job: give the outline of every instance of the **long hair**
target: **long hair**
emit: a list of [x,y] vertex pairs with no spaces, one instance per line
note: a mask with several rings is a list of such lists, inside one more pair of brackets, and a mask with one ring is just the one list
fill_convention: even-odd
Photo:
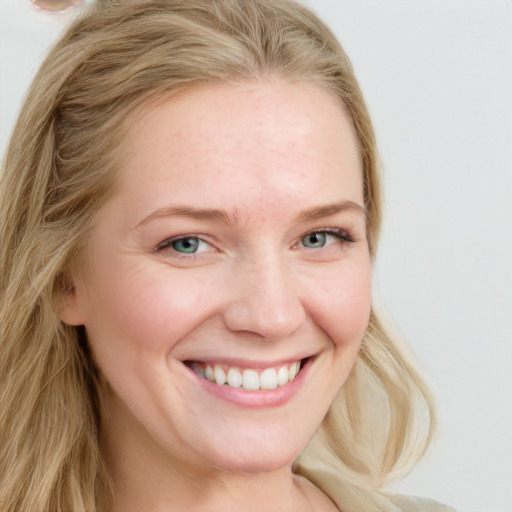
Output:
[[[382,204],[378,157],[370,118],[348,58],[330,30],[306,8],[291,0],[112,0],[98,2],[80,16],[51,51],[34,80],[12,136],[3,164],[0,191],[0,210],[1,474],[0,509],[10,512],[47,511],[91,512],[108,509],[111,498],[109,479],[97,444],[102,415],[99,385],[101,377],[91,355],[83,329],[66,326],[58,318],[58,306],[68,287],[67,273],[86,245],[94,214],[107,200],[114,189],[120,156],[117,149],[137,109],[196,83],[239,82],[277,78],[292,82],[311,82],[328,91],[351,120],[359,147],[362,165],[365,206],[368,212],[367,234],[372,258],[375,253],[381,219]],[[351,485],[363,489],[377,489],[425,451],[432,433],[434,411],[430,395],[404,350],[372,311],[369,326],[354,368],[302,459],[319,457],[332,462]],[[299,460],[294,470],[308,473]]]

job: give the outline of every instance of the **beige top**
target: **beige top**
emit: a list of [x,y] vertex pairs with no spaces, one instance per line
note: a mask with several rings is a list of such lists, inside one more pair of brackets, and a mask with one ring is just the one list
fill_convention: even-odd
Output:
[[357,488],[344,482],[332,468],[320,461],[300,463],[300,474],[304,475],[327,495],[337,506],[343,512],[455,512],[454,509],[430,499],[374,492]]

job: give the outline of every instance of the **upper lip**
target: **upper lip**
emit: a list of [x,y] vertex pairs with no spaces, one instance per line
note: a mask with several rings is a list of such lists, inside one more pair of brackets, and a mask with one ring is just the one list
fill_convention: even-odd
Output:
[[313,357],[316,355],[310,353],[306,355],[300,354],[289,357],[272,360],[249,360],[244,358],[222,357],[212,357],[195,359],[193,358],[188,358],[183,360],[184,363],[217,364],[220,364],[233,367],[247,368],[251,368],[255,369],[262,368],[278,367],[283,365],[292,363]]

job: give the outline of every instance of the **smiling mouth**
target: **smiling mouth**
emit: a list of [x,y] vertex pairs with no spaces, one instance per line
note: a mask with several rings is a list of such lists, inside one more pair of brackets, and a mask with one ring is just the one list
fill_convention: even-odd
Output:
[[223,364],[209,364],[192,361],[185,362],[186,365],[202,378],[220,386],[228,386],[234,388],[240,388],[248,390],[272,390],[286,385],[294,380],[301,370],[306,360],[299,360],[294,362],[281,365],[275,367],[259,368],[260,369],[246,368],[242,369],[235,366],[230,366]]

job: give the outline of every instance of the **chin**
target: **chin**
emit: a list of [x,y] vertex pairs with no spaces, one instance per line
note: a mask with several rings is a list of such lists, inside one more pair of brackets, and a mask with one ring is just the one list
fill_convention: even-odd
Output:
[[217,468],[222,471],[229,473],[240,474],[257,474],[270,472],[291,465],[300,452],[288,457],[283,456],[275,457],[275,456],[266,458],[259,456],[252,459],[225,460],[221,461]]
[[261,439],[250,444],[246,441],[241,445],[237,443],[231,444],[230,448],[221,452],[217,450],[212,456],[210,460],[210,464],[217,469],[225,472],[232,473],[254,474],[272,471],[286,466],[290,466],[299,455],[305,447],[305,443],[290,443],[288,439],[284,441],[276,442],[276,440],[268,441],[263,444]]

